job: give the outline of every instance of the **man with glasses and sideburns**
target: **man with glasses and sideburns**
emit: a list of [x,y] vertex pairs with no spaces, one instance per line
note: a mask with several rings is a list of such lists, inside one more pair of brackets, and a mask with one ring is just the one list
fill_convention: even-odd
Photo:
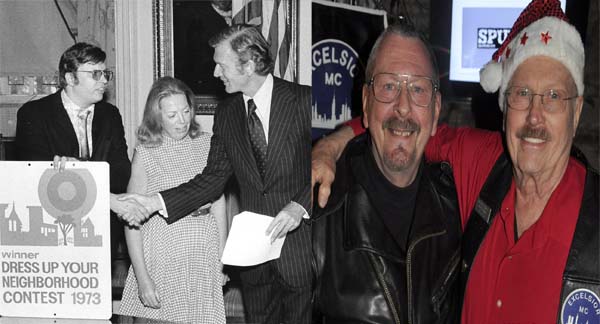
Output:
[[435,59],[427,42],[411,27],[403,25],[391,25],[378,37],[367,62],[366,81],[362,89],[363,122],[369,131],[348,144],[337,165],[337,174],[327,206],[323,208],[314,203],[312,237],[316,276],[315,300],[315,319],[330,323],[455,323],[458,319],[459,301],[457,279],[459,271],[459,243],[460,229],[455,191],[450,169],[446,166],[429,164],[422,159],[424,148],[430,137],[435,134],[441,105],[441,95],[438,90],[439,79]]
[[[125,192],[130,175],[131,168],[127,153],[127,148],[121,116],[116,106],[102,101],[109,82],[113,77],[113,72],[105,68],[106,53],[97,46],[84,43],[76,43],[65,51],[60,58],[59,67],[60,90],[53,94],[24,104],[18,111],[16,136],[17,154],[19,161],[58,161],[60,156],[63,160],[98,161],[107,161],[110,166],[110,192],[116,194]],[[122,226],[111,212],[111,234],[112,256],[116,256],[116,244],[124,239]],[[138,207],[132,201],[119,206],[134,208]]]

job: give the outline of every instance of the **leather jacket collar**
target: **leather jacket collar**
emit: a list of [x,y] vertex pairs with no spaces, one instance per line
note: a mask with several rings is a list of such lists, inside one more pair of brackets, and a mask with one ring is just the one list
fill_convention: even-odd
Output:
[[[359,145],[353,145],[351,150],[345,155],[349,163],[338,163],[337,177],[327,206],[323,209],[316,211],[316,217],[325,216],[336,211],[345,203],[344,222],[344,244],[346,249],[360,249],[370,251],[391,259],[397,262],[404,261],[405,256],[401,254],[399,249],[381,218],[373,218],[368,215],[378,214],[369,202],[367,194],[359,184],[353,180],[351,165],[358,159],[368,143],[369,137],[362,135],[353,140]],[[434,192],[430,171],[422,166],[423,172],[419,186],[416,204],[419,217],[415,218],[408,246],[420,238],[430,234],[444,232],[445,228],[444,214],[440,209],[440,204],[431,202],[440,198]],[[352,201],[347,201],[348,195],[352,195]],[[372,235],[368,233],[382,233],[382,235]]]

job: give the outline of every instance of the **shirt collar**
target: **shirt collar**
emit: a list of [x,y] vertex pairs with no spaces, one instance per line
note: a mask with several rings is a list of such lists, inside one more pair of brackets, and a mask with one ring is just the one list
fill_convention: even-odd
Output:
[[247,110],[247,103],[249,99],[253,99],[254,102],[258,110],[269,109],[270,105],[270,100],[273,90],[273,85],[274,83],[272,74],[268,74],[265,80],[254,96],[250,97],[244,94],[243,95],[244,102]]
[[80,107],[72,101],[72,100],[68,95],[65,90],[61,90],[61,97],[63,105],[67,111],[67,112],[75,114],[77,114],[86,110],[88,110],[92,112],[94,111],[95,104],[93,104],[89,106],[84,108]]

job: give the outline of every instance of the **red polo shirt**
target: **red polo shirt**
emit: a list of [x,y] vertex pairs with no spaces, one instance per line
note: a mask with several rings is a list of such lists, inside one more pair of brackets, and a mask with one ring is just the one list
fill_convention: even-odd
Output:
[[[557,319],[562,278],[582,199],[586,171],[584,166],[571,157],[559,184],[552,194],[540,218],[514,242],[514,225],[515,185],[514,180],[475,258],[467,284],[462,313],[462,324],[555,324]],[[425,155],[429,161],[449,161],[453,168],[457,190],[462,224],[464,229],[480,191],[491,169],[503,150],[501,134],[477,129],[462,128],[454,129],[442,124],[427,144]],[[364,131],[359,118],[347,123],[357,134]]]
[[[462,324],[520,323],[525,324],[556,323],[558,313],[562,278],[582,199],[586,170],[577,160],[570,158],[567,168],[559,184],[552,194],[540,218],[514,242],[514,225],[515,185],[513,181],[499,213],[495,217],[475,259],[469,276],[462,313]],[[452,165],[458,193],[462,223],[464,227],[487,176],[503,149],[500,134],[474,129],[453,129],[442,125],[426,147],[426,158],[435,161],[447,160]]]

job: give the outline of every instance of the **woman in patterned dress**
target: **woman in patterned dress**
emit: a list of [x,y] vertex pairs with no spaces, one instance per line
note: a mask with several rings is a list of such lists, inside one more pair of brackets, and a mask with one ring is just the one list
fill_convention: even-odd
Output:
[[[225,220],[223,197],[209,207],[202,207],[190,215],[168,226],[162,217],[153,216],[139,228],[125,226],[126,240],[132,264],[126,282],[120,308],[120,314],[175,322],[196,323],[226,323],[222,291],[222,266],[219,260],[224,235],[220,235],[218,225],[223,225]],[[182,82],[169,76],[156,81],[151,88],[145,107],[142,124],[138,130],[138,144],[132,160],[132,173],[127,192],[150,194],[176,186],[191,179],[205,167],[210,145],[210,135],[199,130],[199,126],[194,120],[195,110],[193,92]]]

